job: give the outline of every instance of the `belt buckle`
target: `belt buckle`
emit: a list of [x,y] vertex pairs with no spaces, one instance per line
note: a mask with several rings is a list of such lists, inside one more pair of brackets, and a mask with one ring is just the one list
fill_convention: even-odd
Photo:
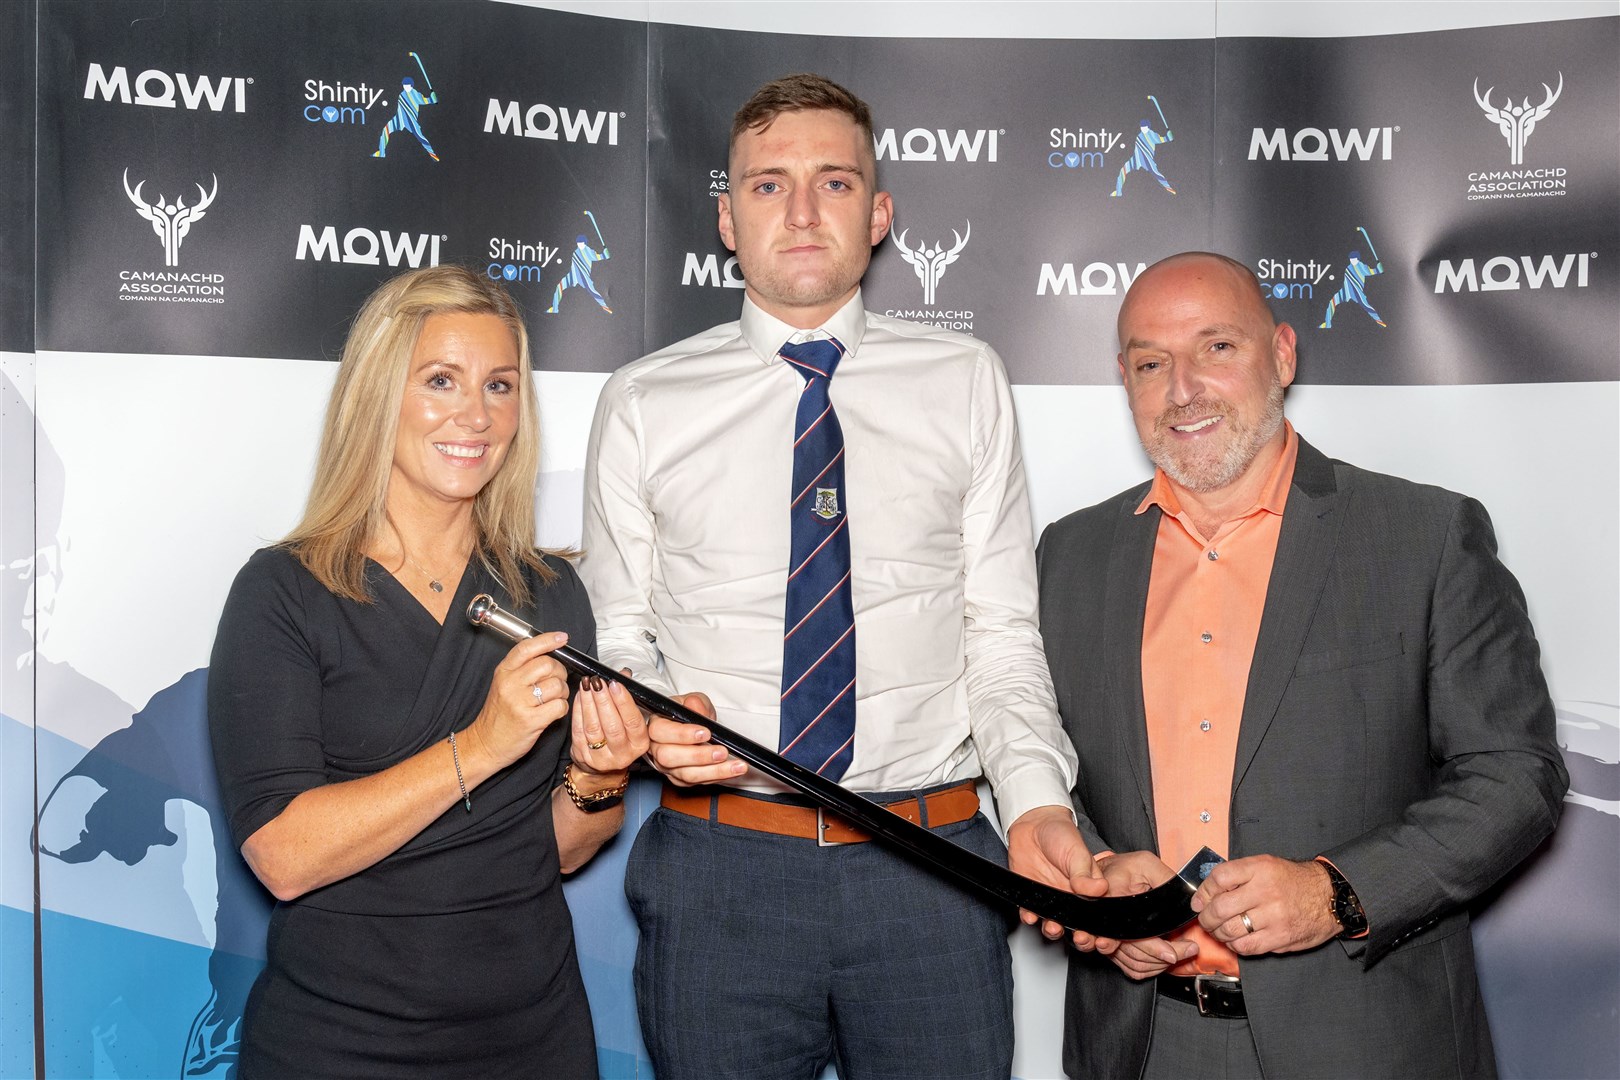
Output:
[[1194,987],[1197,1005],[1201,1016],[1210,1016],[1208,1005],[1209,985],[1232,986],[1240,983],[1241,978],[1219,973],[1200,973],[1193,976]]
[[826,808],[818,806],[816,810],[816,839],[818,847],[846,846],[850,841],[834,841],[826,838],[826,832],[831,823],[828,819]]

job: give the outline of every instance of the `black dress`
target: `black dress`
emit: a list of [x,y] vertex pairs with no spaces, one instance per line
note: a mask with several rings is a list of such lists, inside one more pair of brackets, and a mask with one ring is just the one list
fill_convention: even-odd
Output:
[[[596,1077],[595,1040],[564,900],[549,797],[559,778],[569,737],[566,718],[547,729],[527,756],[477,787],[471,814],[459,802],[396,852],[363,872],[276,906],[269,924],[267,963],[247,1003],[239,1077]],[[251,557],[231,588],[213,650],[208,691],[210,728],[222,792],[237,845],[280,813],[301,791],[382,771],[468,726],[483,705],[494,668],[511,646],[493,632],[473,628],[462,614],[473,596],[486,591],[511,610],[511,598],[475,560],[470,561],[442,627],[386,570],[368,562],[369,606],[334,597],[285,551],[265,548]],[[517,613],[542,630],[567,630],[575,647],[594,649],[594,626],[586,593],[570,566],[553,559],[559,579],[548,587],[530,577],[536,601]]]

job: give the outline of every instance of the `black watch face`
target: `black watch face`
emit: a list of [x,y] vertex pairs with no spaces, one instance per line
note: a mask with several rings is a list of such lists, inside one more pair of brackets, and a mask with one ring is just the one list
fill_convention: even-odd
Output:
[[589,813],[596,813],[617,807],[623,802],[623,798],[622,794],[605,795],[599,798],[587,800],[581,809]]

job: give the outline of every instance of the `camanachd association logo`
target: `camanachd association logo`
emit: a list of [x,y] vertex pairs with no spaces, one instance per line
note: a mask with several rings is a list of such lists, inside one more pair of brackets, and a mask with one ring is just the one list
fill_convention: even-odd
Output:
[[952,242],[934,241],[918,236],[908,243],[909,227],[890,231],[891,242],[914,272],[922,290],[923,307],[915,309],[890,309],[883,312],[886,316],[916,321],[946,329],[969,332],[973,330],[974,313],[970,310],[941,310],[935,306],[940,283],[948,268],[958,260],[972,235],[971,221],[965,221],[962,231],[951,229]]
[[148,223],[163,253],[163,270],[129,268],[118,271],[120,301],[222,304],[225,296],[224,275],[219,273],[181,268],[182,245],[194,226],[205,218],[220,192],[217,174],[211,174],[211,187],[195,181],[195,199],[183,187],[173,200],[161,193],[148,200],[144,192],[148,179],[137,179],[132,188],[130,172],[127,167],[123,174],[123,192],[139,216]]
[[1540,94],[1519,93],[1519,100],[1515,101],[1515,90],[1506,87],[1499,101],[1497,97],[1498,84],[1493,82],[1481,93],[1478,77],[1472,82],[1473,100],[1481,111],[1484,121],[1476,130],[1483,134],[1487,125],[1494,126],[1507,145],[1508,167],[1470,169],[1467,175],[1466,199],[1472,201],[1564,196],[1567,192],[1569,169],[1560,165],[1549,165],[1543,159],[1532,164],[1528,159],[1530,139],[1544,121],[1548,120],[1564,91],[1564,73],[1558,72],[1556,88],[1545,81],[1540,83]]

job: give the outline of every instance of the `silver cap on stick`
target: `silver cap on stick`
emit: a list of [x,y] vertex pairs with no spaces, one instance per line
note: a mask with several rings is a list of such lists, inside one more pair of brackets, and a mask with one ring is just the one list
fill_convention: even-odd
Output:
[[512,614],[503,610],[489,594],[479,594],[470,603],[467,610],[467,618],[475,626],[488,627],[515,643],[538,635],[538,631],[523,620]]

